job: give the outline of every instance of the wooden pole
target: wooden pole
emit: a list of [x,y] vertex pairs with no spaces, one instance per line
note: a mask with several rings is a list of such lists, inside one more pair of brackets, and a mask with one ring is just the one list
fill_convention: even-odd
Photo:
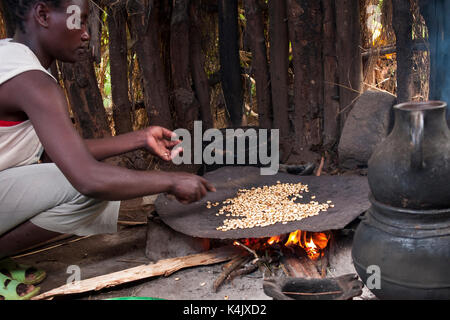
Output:
[[410,101],[413,95],[412,68],[413,70],[413,55],[412,26],[413,16],[412,18],[410,2],[403,0],[392,0],[393,8],[393,16],[392,21],[396,36],[397,66],[397,102],[400,103]]
[[351,0],[335,0],[336,12],[336,48],[338,65],[339,85],[340,115],[340,127],[342,128],[345,122],[346,118],[352,107],[356,99],[360,94],[363,80],[361,52],[360,48],[361,42],[359,1]]
[[270,77],[268,67],[267,50],[265,41],[263,17],[257,0],[244,0],[245,14],[247,18],[247,26],[252,54],[252,70],[255,76],[256,84],[256,94],[258,110],[258,117],[259,127],[267,129],[272,129],[272,109],[271,100]]
[[243,99],[240,61],[238,39],[238,0],[218,0],[219,24],[219,51],[221,70],[221,74],[222,88],[227,108],[233,127],[241,127],[243,119]]
[[161,260],[154,264],[143,265],[113,273],[87,279],[77,282],[67,284],[44,293],[32,298],[34,300],[48,299],[57,296],[83,293],[113,287],[118,285],[161,275],[168,276],[181,269],[191,267],[202,265],[208,265],[222,262],[230,260],[242,254],[242,249],[232,246],[214,249],[203,253],[188,256]]

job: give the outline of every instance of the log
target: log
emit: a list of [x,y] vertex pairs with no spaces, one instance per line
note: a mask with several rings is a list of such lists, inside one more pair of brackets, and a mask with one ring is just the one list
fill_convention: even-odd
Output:
[[397,60],[397,103],[401,103],[410,101],[413,95],[413,80],[412,76],[413,68],[413,53],[412,46],[413,48],[412,29],[413,17],[411,11],[411,5],[409,1],[399,0],[392,0],[393,10],[393,16],[392,21],[396,36]]
[[191,255],[187,256],[162,260],[154,264],[143,265],[112,273],[87,279],[77,282],[67,284],[44,293],[32,298],[34,300],[39,300],[52,298],[58,296],[83,293],[93,291],[98,291],[105,288],[113,287],[118,285],[161,275],[168,276],[181,269],[202,265],[207,265],[214,264],[230,260],[242,254],[242,249],[232,246],[228,246],[211,250],[204,253]]
[[170,28],[170,56],[173,85],[173,90],[172,95],[176,112],[177,128],[186,128],[192,132],[194,121],[198,120],[199,108],[199,104],[191,88],[190,59],[190,44],[189,29],[190,25],[189,16],[189,6],[190,4],[188,0],[174,0]]
[[[203,20],[200,17],[200,0],[191,1],[190,14],[191,19],[189,39],[190,37],[190,65],[196,96],[200,105],[200,114],[204,129],[206,130],[214,127],[214,122],[212,116],[210,101],[210,90],[208,82],[208,77],[205,71],[205,56],[202,49],[202,38],[201,33]],[[218,82],[220,82],[220,74],[218,77]]]
[[293,0],[287,0],[288,20],[288,32],[292,47],[292,57],[294,72],[294,96],[295,114],[294,118],[295,142],[295,148],[300,160],[306,162],[314,162],[318,156],[310,150],[312,146],[321,144],[321,138],[322,128],[321,128],[323,109],[323,64],[322,55],[323,51],[322,40],[323,34],[322,27],[323,14],[321,10],[321,5],[320,1],[304,0],[299,1]]
[[101,62],[102,54],[101,56],[102,21],[100,7],[93,2],[90,2],[90,8],[89,19],[88,21],[90,38],[89,45],[90,51],[92,52],[93,60],[98,66]]
[[251,65],[256,81],[256,94],[258,110],[258,122],[260,128],[271,129],[272,127],[272,109],[271,98],[270,77],[268,67],[267,50],[265,41],[263,17],[257,0],[244,0],[245,13],[247,20],[247,26],[252,56],[252,65]]
[[223,271],[215,281],[212,288],[213,292],[217,292],[219,287],[220,287],[229,276],[232,272],[239,268],[246,263],[249,259],[248,254],[247,254],[243,256],[239,256],[233,259],[231,263],[232,264],[227,265]]
[[158,30],[162,30],[158,18],[161,3],[154,0],[149,1],[139,0],[133,1],[127,1],[127,10],[129,18],[130,29],[143,80],[143,89],[145,105],[150,125],[158,125],[169,129],[173,129],[173,121],[169,101],[168,83],[165,72],[165,68],[161,56],[160,36]]
[[360,94],[363,81],[362,62],[360,46],[361,45],[360,32],[360,18],[359,1],[349,0],[335,0],[336,16],[336,52],[338,64],[339,86],[340,108],[340,126],[342,129],[348,114],[351,110],[356,99]]
[[324,83],[323,88],[324,92],[323,103],[323,144],[329,149],[333,149],[335,146],[338,140],[340,132],[339,117],[339,102],[337,98],[339,95],[338,78],[338,66],[336,54],[336,33],[335,0],[323,0],[322,3],[324,13],[323,28],[323,61]]
[[219,15],[218,19],[219,31],[219,54],[221,69],[227,72],[221,72],[221,77],[222,89],[230,119],[233,127],[240,127],[243,122],[243,100],[242,85],[238,37],[238,0],[218,0],[218,9]]
[[111,5],[108,9],[108,13],[109,43],[110,63],[111,85],[112,92],[113,112],[114,123],[116,135],[122,134],[133,131],[132,118],[132,105],[128,96],[128,78],[127,55],[127,33],[126,26],[127,12],[124,4],[120,3],[116,5]]
[[98,84],[94,68],[93,56],[89,55],[76,63],[63,63],[61,68],[64,85],[74,117],[76,129],[84,139],[96,139],[111,136],[111,132],[101,93]]
[[286,162],[292,151],[293,142],[291,124],[289,117],[289,97],[288,93],[289,81],[288,68],[289,70],[289,46],[286,1],[271,0],[268,2],[269,10],[269,38],[270,44],[269,48],[270,54],[270,75],[273,112],[273,128],[280,130],[280,159],[282,163]]
[[317,279],[321,279],[322,275],[318,272],[316,267],[314,263],[309,258],[302,256],[296,256],[291,253],[287,253],[282,257],[281,262],[284,266],[287,272],[287,276],[298,278]]

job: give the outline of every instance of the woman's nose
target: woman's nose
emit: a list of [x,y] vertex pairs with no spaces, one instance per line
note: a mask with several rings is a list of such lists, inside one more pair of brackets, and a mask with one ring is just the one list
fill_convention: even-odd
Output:
[[84,32],[83,32],[81,37],[82,41],[89,41],[90,39],[90,35],[87,29],[85,29]]

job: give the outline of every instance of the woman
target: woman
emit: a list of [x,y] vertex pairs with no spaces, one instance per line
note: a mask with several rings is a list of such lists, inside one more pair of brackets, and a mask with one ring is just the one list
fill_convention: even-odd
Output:
[[[150,171],[135,171],[106,164],[99,160],[143,147],[168,162],[181,150],[175,147],[179,141],[171,141],[174,133],[161,127],[150,127],[143,130],[114,137],[96,140],[83,140],[74,129],[70,119],[64,94],[56,81],[47,71],[55,59],[65,62],[75,62],[86,53],[90,37],[86,25],[89,9],[87,0],[3,0],[4,4],[16,21],[16,31],[13,39],[0,40],[0,260],[0,299],[27,299],[36,294],[39,289],[32,285],[42,280],[44,273],[25,271],[7,257],[34,244],[48,240],[60,234],[89,235],[116,231],[119,201],[164,192],[171,194],[184,204],[200,200],[209,191],[215,191],[214,187],[203,178],[186,173],[174,173]],[[53,163],[37,164],[44,151]],[[80,25],[73,28],[74,15],[79,12]]]

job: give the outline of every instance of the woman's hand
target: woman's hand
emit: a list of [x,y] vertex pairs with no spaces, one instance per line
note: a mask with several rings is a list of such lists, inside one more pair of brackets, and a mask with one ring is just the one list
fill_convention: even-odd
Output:
[[176,172],[167,174],[171,177],[171,187],[168,193],[176,198],[180,202],[184,204],[188,204],[199,200],[206,196],[207,192],[216,192],[216,188],[209,182],[205,179],[199,176],[184,172]]
[[152,126],[145,129],[146,148],[154,155],[157,156],[166,161],[171,161],[175,157],[182,151],[182,147],[175,148],[181,141],[177,140],[172,142],[172,138],[176,138],[176,134],[173,132],[165,128],[157,126]]

